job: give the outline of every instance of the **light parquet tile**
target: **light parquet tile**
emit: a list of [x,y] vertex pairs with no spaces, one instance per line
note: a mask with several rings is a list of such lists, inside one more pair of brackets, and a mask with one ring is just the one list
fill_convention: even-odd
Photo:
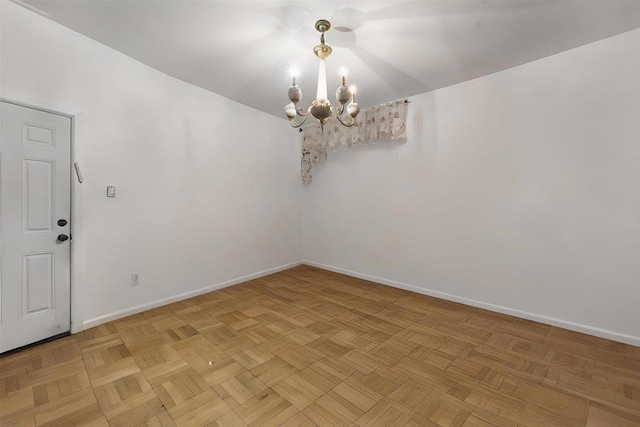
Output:
[[207,368],[201,372],[201,374],[207,383],[212,387],[220,384],[246,371],[245,368],[231,357],[227,357],[217,361],[211,361]]
[[232,408],[236,408],[251,399],[266,391],[269,388],[265,384],[249,372],[246,371],[222,383],[213,387],[217,394]]
[[265,426],[270,425],[275,426],[279,425],[293,416],[299,411],[273,390],[269,389],[259,395],[250,399],[234,410],[246,424],[250,426],[254,425]]
[[157,416],[165,410],[160,400],[152,389],[140,394],[137,394],[133,397],[104,410],[103,411],[108,420],[109,424],[115,426],[123,426],[136,425],[145,422],[147,420]]
[[81,391],[52,402],[45,404],[37,408],[35,412],[35,417],[36,425],[41,426],[74,426],[99,420],[104,416],[93,394]]
[[276,356],[266,362],[250,370],[250,372],[268,386],[270,387],[285,379],[297,371],[296,367],[290,364],[278,356]]
[[211,389],[204,379],[193,369],[186,369],[170,377],[164,379],[154,390],[167,409],[171,408],[194,397]]

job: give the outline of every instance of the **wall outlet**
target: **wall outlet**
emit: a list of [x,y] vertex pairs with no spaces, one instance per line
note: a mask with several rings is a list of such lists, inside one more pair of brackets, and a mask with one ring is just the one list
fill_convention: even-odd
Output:
[[131,279],[132,281],[132,286],[136,286],[140,285],[140,280],[139,273],[132,273]]

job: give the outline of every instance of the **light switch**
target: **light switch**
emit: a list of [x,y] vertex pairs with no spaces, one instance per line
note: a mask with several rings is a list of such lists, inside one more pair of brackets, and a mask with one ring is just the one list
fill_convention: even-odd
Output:
[[107,197],[111,197],[112,198],[116,197],[116,193],[115,186],[108,186],[107,189]]

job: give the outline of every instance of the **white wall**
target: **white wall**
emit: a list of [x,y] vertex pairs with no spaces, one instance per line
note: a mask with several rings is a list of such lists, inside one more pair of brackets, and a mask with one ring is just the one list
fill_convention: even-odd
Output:
[[640,346],[640,53],[640,29],[489,76],[411,98],[408,142],[329,154],[329,161],[316,168],[312,185],[303,192],[303,239],[305,262],[373,280],[630,343]]
[[[300,191],[298,134],[289,128],[286,122],[170,77],[83,36],[5,0],[1,0],[0,97],[75,114],[75,157],[84,172],[85,184],[75,184],[74,231],[74,330],[79,330],[180,295],[211,286],[236,282],[248,276],[300,262]],[[131,272],[139,272],[142,284],[134,289],[131,285]],[[105,198],[107,185],[116,185],[117,198]]]

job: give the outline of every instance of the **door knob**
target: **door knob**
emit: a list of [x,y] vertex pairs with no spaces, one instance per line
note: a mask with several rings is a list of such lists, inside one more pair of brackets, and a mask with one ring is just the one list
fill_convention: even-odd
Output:
[[57,239],[62,242],[63,242],[69,239],[69,237],[68,236],[64,234],[59,234],[61,235],[58,235]]
[[57,225],[61,227],[65,226],[67,225],[67,221],[65,219],[61,219],[57,221]]

